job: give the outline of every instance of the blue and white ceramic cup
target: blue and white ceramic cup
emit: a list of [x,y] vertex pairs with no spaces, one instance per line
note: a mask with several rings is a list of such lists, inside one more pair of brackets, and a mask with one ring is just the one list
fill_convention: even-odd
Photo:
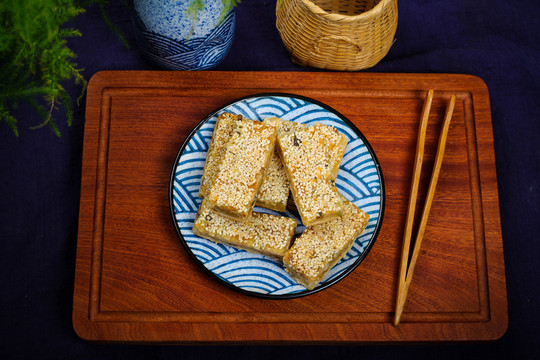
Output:
[[[228,12],[224,11],[224,6],[222,0],[134,0],[133,20],[135,33],[138,44],[147,57],[163,68],[174,70],[202,70],[214,67],[222,61],[231,47],[235,31],[235,13],[232,7]],[[204,5],[196,12],[196,3]]]

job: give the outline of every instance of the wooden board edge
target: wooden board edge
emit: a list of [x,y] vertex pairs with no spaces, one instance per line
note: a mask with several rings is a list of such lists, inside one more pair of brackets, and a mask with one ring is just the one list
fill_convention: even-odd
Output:
[[106,72],[98,72],[88,82],[83,146],[80,194],[79,214],[75,269],[72,316],[72,325],[75,332],[81,339],[91,340],[96,336],[89,330],[94,327],[89,317],[89,299],[91,278],[92,260],[93,215],[95,210],[95,206],[96,178],[98,152],[99,126],[101,115],[101,103],[104,86],[110,75]]
[[[489,218],[484,220],[486,243],[486,259],[488,271],[490,310],[490,320],[495,328],[492,340],[497,340],[503,337],[508,329],[508,307],[503,240],[501,224],[500,203],[498,188],[497,174],[490,100],[488,86],[480,77],[472,76],[478,87],[473,91],[473,95],[486,100],[482,107],[475,108],[475,121],[477,132],[479,122],[483,129],[481,135],[483,144],[479,144],[478,151],[483,161],[479,166],[489,171],[480,171],[480,176],[482,196],[482,206],[485,214],[489,214]],[[487,174],[492,174],[496,177],[490,178]],[[477,109],[480,116],[476,114]]]

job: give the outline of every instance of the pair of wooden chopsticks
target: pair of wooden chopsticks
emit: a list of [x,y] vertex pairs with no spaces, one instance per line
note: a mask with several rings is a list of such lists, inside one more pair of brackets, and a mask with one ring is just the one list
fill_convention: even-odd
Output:
[[419,131],[417,140],[415,160],[413,171],[413,176],[409,200],[403,243],[398,284],[398,291],[394,322],[394,326],[398,326],[400,321],[419,253],[438,179],[444,154],[447,136],[455,104],[455,95],[452,95],[446,110],[443,127],[441,131],[434,165],[431,177],[426,200],[424,206],[411,260],[409,265],[409,251],[417,197],[420,176],[423,159],[425,139],[428,120],[434,92],[433,90],[429,90],[423,106]]

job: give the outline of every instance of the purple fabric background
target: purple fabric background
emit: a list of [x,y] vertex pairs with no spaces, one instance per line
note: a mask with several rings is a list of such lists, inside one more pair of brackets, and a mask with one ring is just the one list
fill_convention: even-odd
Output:
[[[79,339],[72,328],[71,319],[85,104],[76,107],[74,125],[67,127],[61,113],[55,114],[63,137],[58,138],[46,129],[32,131],[27,128],[40,122],[36,114],[23,105],[18,110],[21,134],[17,139],[4,123],[0,123],[0,271],[2,286],[0,301],[0,354],[9,359],[128,359],[195,359],[212,356],[221,359],[253,358],[274,359],[288,358],[303,359],[354,358],[371,359],[415,359],[540,358],[539,336],[540,332],[540,199],[539,190],[540,168],[540,59],[540,2],[533,0],[512,2],[501,0],[482,1],[400,0],[399,5],[399,23],[395,42],[386,58],[368,72],[429,73],[462,73],[482,77],[489,88],[494,132],[508,293],[509,325],[507,333],[498,341],[484,344],[444,344],[385,346],[306,346],[302,347],[242,346],[141,346],[89,344]],[[237,10],[237,33],[231,51],[216,70],[254,70],[316,71],[294,65],[282,44],[275,26],[275,1],[244,0]],[[127,50],[105,24],[96,6],[74,20],[73,26],[81,30],[83,37],[70,40],[69,45],[78,56],[77,60],[87,79],[100,70],[153,70],[157,68],[142,57],[134,42],[128,10],[118,1],[107,7],[110,16],[126,35],[133,47]],[[65,84],[75,99],[80,93],[80,87]]]

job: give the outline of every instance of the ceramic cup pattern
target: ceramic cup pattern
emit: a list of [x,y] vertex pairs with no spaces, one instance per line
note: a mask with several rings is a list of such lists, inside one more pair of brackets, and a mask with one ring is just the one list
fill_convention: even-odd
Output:
[[203,70],[213,68],[223,60],[231,47],[235,31],[235,13],[232,8],[228,13],[224,13],[222,0],[201,0],[203,7],[195,14],[189,9],[193,2],[184,0],[135,0],[132,14],[135,36],[140,48],[149,59],[158,65],[166,69],[177,70]]

